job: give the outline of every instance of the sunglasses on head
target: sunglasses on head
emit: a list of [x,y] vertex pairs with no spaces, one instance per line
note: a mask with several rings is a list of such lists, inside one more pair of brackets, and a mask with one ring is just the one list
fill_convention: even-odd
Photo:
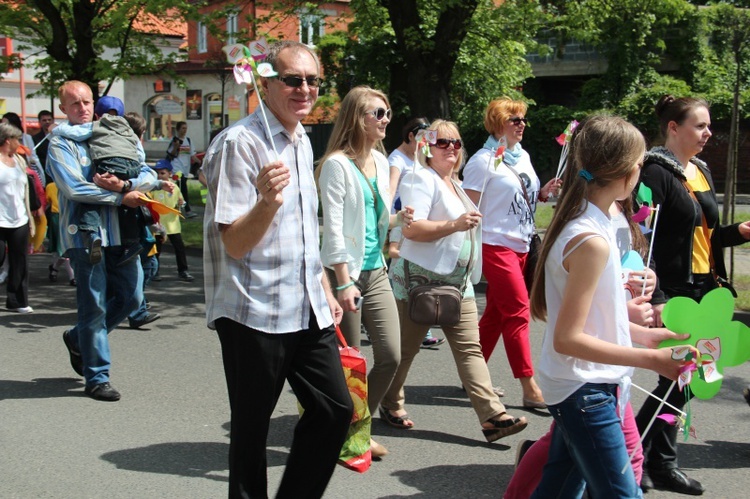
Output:
[[433,145],[440,149],[448,149],[452,145],[455,150],[461,149],[462,145],[462,141],[459,139],[452,139],[440,138],[435,140],[437,141]]
[[525,118],[517,117],[513,117],[515,118],[510,118],[508,121],[515,126],[519,126],[522,122],[524,125],[528,125],[528,120]]
[[368,112],[365,114],[371,114],[377,121],[381,121],[385,118],[390,119],[392,115],[391,109],[378,108]]
[[307,83],[308,87],[315,88],[319,86],[322,81],[320,77],[314,76],[308,76],[304,78],[299,76],[285,76],[287,77],[276,76],[275,78],[284,83],[287,87],[297,88],[301,87],[303,83]]
[[422,123],[417,125],[409,132],[412,133],[416,136],[417,133],[421,130],[425,130],[429,128],[429,125],[424,123]]

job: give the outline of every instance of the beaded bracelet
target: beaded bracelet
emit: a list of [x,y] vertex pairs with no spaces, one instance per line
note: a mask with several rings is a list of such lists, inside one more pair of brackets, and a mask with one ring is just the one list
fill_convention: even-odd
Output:
[[336,291],[340,291],[345,289],[349,287],[354,285],[356,283],[353,281],[351,281],[346,284],[339,286],[338,285],[335,289]]

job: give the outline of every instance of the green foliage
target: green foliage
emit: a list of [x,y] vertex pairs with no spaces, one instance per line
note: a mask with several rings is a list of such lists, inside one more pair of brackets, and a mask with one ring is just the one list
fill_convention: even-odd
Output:
[[684,20],[692,8],[685,0],[580,0],[558,7],[565,10],[566,31],[571,37],[596,47],[606,58],[608,63],[606,72],[598,83],[589,85],[586,95],[582,99],[582,106],[592,109],[616,105],[621,99],[641,86],[649,84],[650,74],[661,61],[667,46],[666,40],[670,34],[670,30]]
[[616,114],[625,117],[632,123],[638,127],[647,139],[652,143],[656,142],[659,134],[657,121],[655,115],[654,106],[663,95],[669,94],[677,96],[694,95],[689,86],[682,80],[666,75],[656,75],[650,85],[642,87],[624,97],[614,109]]
[[573,112],[564,106],[550,105],[551,106],[530,107],[527,115],[530,124],[524,133],[523,147],[529,152],[535,169],[543,184],[554,176],[556,172],[562,148],[555,140],[565,129],[573,119],[582,120],[587,113],[581,111]]
[[533,37],[547,19],[542,14],[536,1],[516,0],[507,2],[496,8],[492,2],[482,2],[473,16],[469,31],[458,55],[451,87],[451,117],[460,125],[462,136],[471,152],[480,148],[486,139],[487,133],[483,126],[484,112],[487,105],[491,100],[503,96],[525,100],[521,88],[524,82],[532,76],[530,64],[526,59],[527,52],[537,50],[537,43]]

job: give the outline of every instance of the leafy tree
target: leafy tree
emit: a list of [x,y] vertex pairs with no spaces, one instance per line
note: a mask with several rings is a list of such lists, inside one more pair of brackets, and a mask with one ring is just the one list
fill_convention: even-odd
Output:
[[[725,182],[725,199],[729,201],[724,204],[723,213],[723,223],[730,223],[730,206],[733,208],[736,191],[736,184],[739,142],[739,125],[741,110],[740,98],[742,89],[747,87],[750,72],[746,65],[750,60],[750,14],[747,10],[735,7],[726,3],[722,3],[708,10],[707,15],[713,28],[712,44],[720,62],[724,63],[732,77],[732,100],[729,145]],[[731,212],[731,220],[735,214]]]
[[565,3],[553,2],[557,9],[564,12],[563,20],[569,36],[594,46],[607,58],[607,70],[601,78],[588,86],[584,105],[590,108],[607,107],[615,105],[623,98],[640,87],[654,82],[655,73],[654,68],[659,65],[667,49],[667,41],[672,29],[680,23],[693,8],[684,0],[576,0]]
[[[351,4],[356,16],[346,33],[331,35],[339,41],[324,37],[320,45],[332,43],[338,48],[329,52],[324,48],[322,56],[328,77],[342,97],[352,85],[367,84],[387,92],[396,116],[389,130],[389,145],[396,146],[401,126],[408,117],[451,118],[458,122],[470,148],[480,146],[486,133],[481,125],[484,108],[491,99],[503,95],[521,96],[520,87],[531,74],[530,66],[524,57],[528,48],[536,50],[537,44],[532,38],[545,18],[537,0],[508,0],[499,6],[491,0],[462,1],[414,0],[402,1],[370,0],[353,0]],[[338,42],[347,38],[346,47]]]
[[[145,22],[147,13],[155,15],[161,22],[179,21],[194,15],[200,3],[187,0],[30,0],[24,1],[0,0],[0,32],[17,40],[19,51],[39,50],[34,66],[43,85],[42,93],[49,95],[65,80],[75,79],[88,83],[97,99],[101,81],[109,82],[103,93],[108,91],[115,79],[167,70],[167,64],[176,61],[176,55],[164,56],[157,45],[157,37],[136,29],[136,21]],[[114,55],[105,59],[101,57],[107,49],[114,50]]]

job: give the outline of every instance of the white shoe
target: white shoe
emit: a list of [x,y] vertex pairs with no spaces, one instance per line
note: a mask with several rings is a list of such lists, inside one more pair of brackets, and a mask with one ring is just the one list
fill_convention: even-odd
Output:
[[28,306],[24,307],[14,308],[9,308],[8,310],[10,311],[19,313],[24,314],[32,313],[34,311],[32,307]]

